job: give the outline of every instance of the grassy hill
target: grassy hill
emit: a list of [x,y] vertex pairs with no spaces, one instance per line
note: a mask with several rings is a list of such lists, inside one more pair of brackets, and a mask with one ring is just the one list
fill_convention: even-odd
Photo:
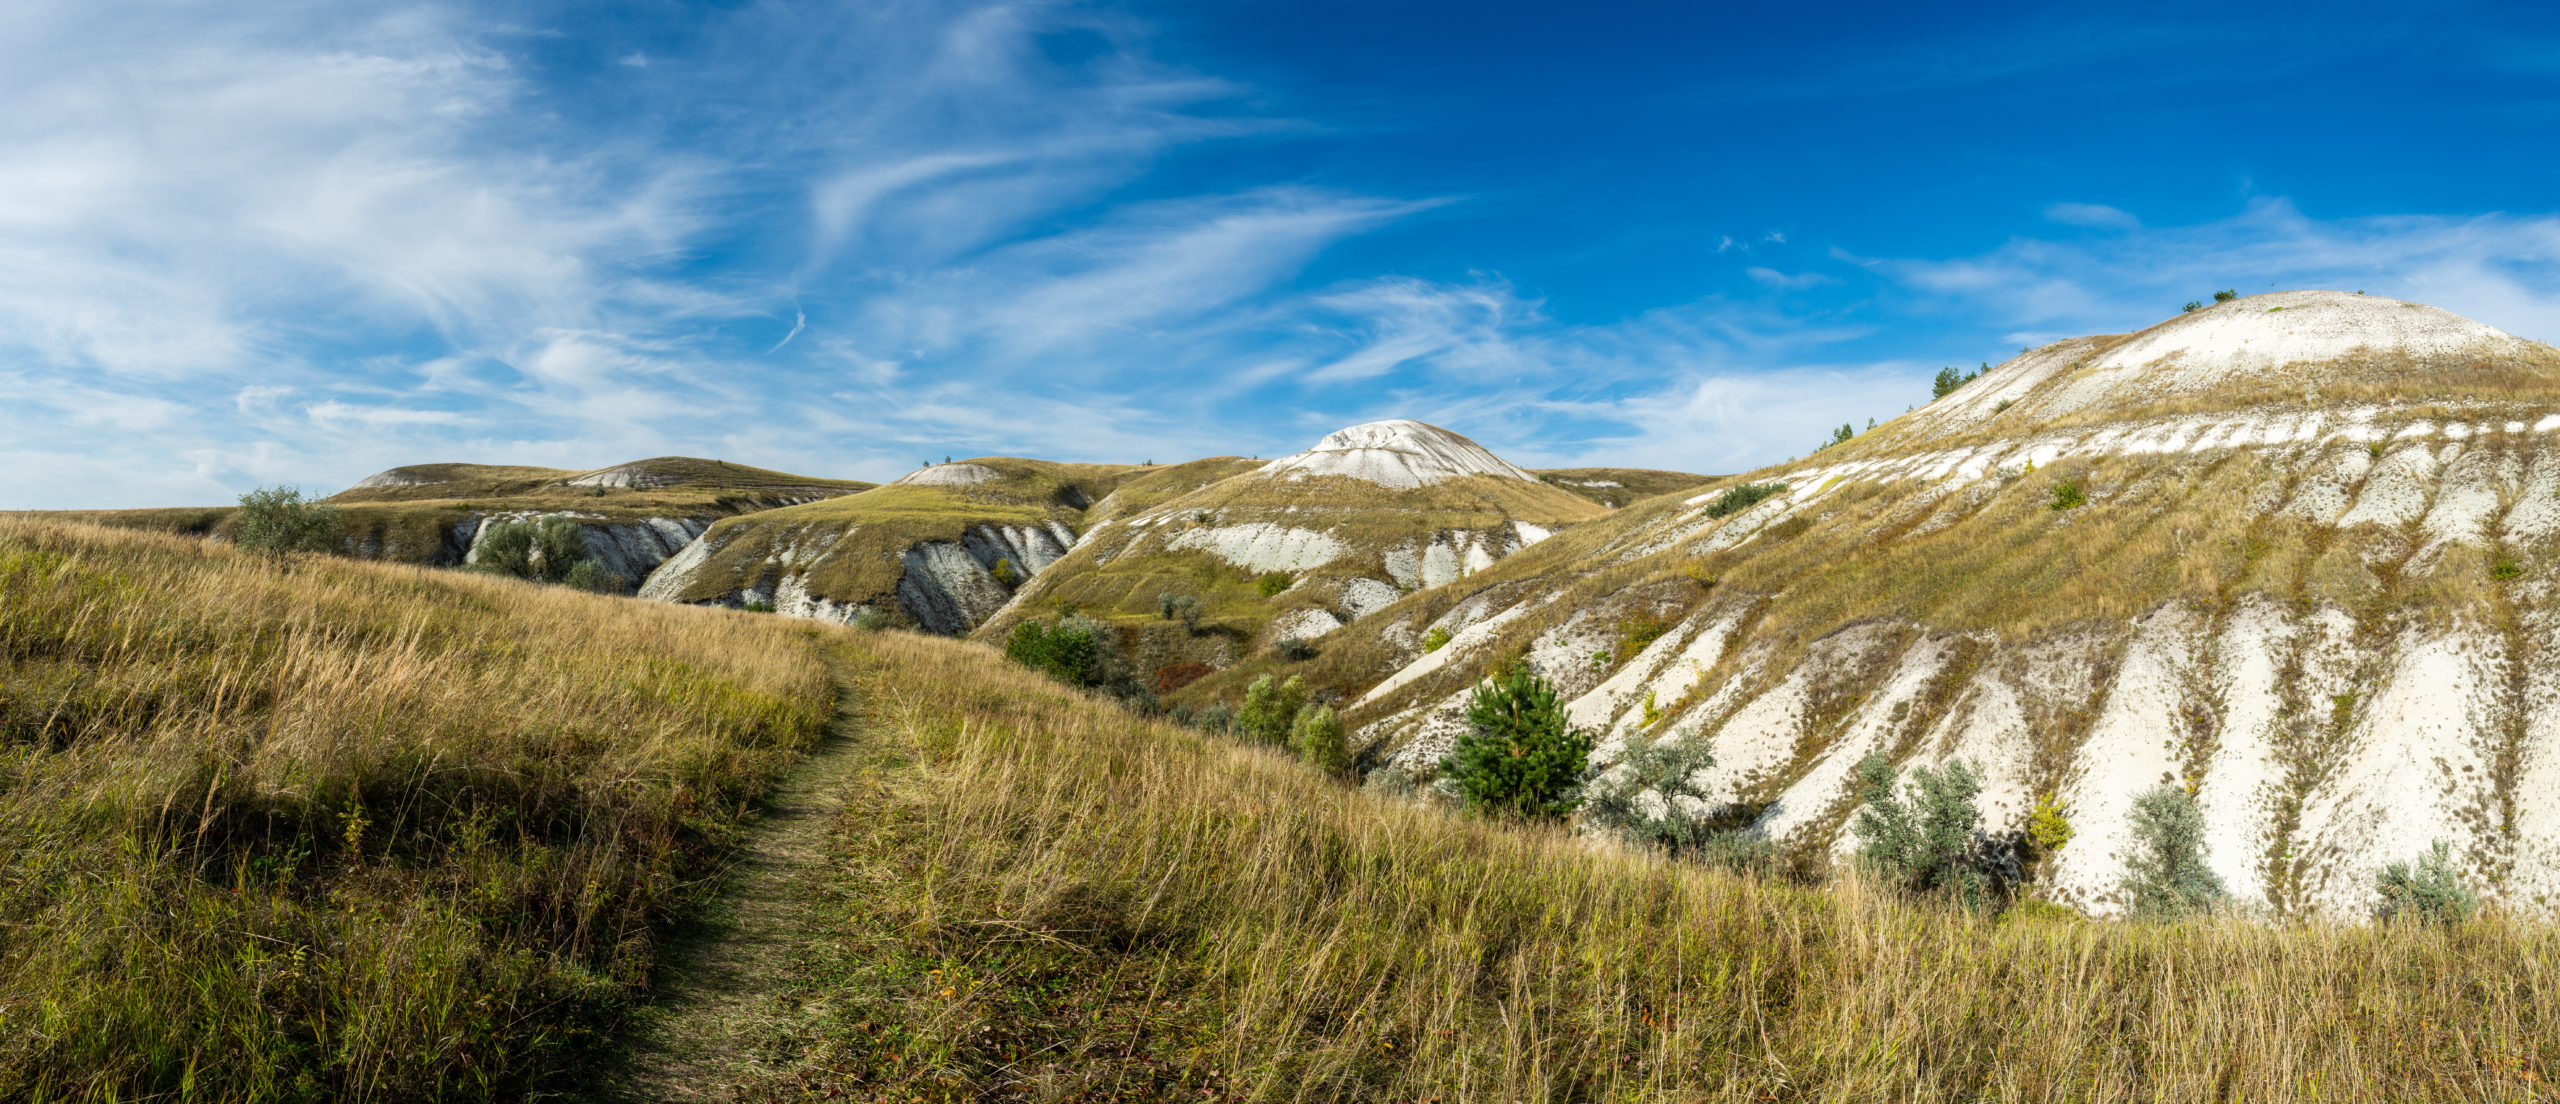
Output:
[[1611,508],[1621,507],[1642,499],[1696,487],[1715,481],[1718,477],[1652,469],[1595,467],[1533,470],[1541,481]]
[[1009,600],[1013,587],[1044,569],[1073,544],[1089,509],[1108,501],[1125,482],[1175,475],[1180,469],[1062,463],[987,456],[932,466],[870,491],[719,522],[666,566],[643,592],[644,597],[673,602],[771,606],[795,615],[847,621],[863,610],[903,618],[941,632],[966,632]]
[[[2195,795],[2213,868],[2242,902],[2283,915],[2365,916],[2376,870],[2446,840],[2472,886],[2535,910],[2560,899],[2560,730],[2550,723],[2554,541],[2560,539],[2560,354],[2427,307],[2337,292],[2243,297],[2131,335],[2063,342],[2025,353],[1922,410],[1802,460],[1622,509],[1450,586],[1412,597],[1329,639],[1325,655],[1285,668],[1347,696],[1374,764],[1429,774],[1453,735],[1466,693],[1493,664],[1524,661],[1563,687],[1575,722],[1601,733],[1600,761],[1657,738],[1693,742],[1716,759],[1703,784],[1732,820],[1780,842],[1806,867],[1828,866],[1860,803],[1850,772],[1868,754],[1928,768],[1959,759],[1982,767],[1991,830],[2017,831],[2039,798],[2067,809],[2078,833],[2054,860],[2040,892],[2101,913],[2116,910],[2134,795],[2165,782]],[[1251,665],[1202,683],[1196,693],[1234,696]]]
[[0,931],[0,1099],[499,1100],[580,1086],[574,1068],[650,981],[656,934],[687,902],[760,790],[814,738],[832,695],[813,636],[769,619],[613,600],[507,580],[332,558],[297,558],[286,570],[194,539],[0,517]]
[[[1606,506],[1512,468],[1464,437],[1418,422],[1391,422],[1346,429],[1305,453],[1271,462],[1204,461],[1155,474],[1115,495],[1114,509],[1070,553],[1024,588],[1015,602],[977,631],[980,639],[999,639],[1021,620],[1069,608],[1115,623],[1142,670],[1190,664],[1229,668],[1283,637],[1317,638],[1407,594],[1476,571],[1563,528],[1605,515]],[[1177,625],[1162,616],[1167,595],[1200,603],[1198,626]]]
[[733,1030],[751,1045],[686,1091],[742,1099],[1726,1100],[2530,1099],[2560,1051],[2550,927],[2501,912],[2461,928],[2212,922],[2117,924],[1961,911],[1841,880],[1822,890],[1371,795],[1263,750],[1146,720],[1041,679],[968,642],[633,602],[394,565],[302,558],[281,569],[213,545],[132,532],[5,518],[0,527],[0,726],[8,737],[0,822],[0,1095],[16,1100],[615,1099],[631,1009],[685,982],[653,969],[669,920],[698,904],[709,864],[758,831],[740,812],[808,747],[831,697],[823,655],[836,651],[864,720],[830,852],[801,860],[824,901]]
[[[497,514],[570,513],[593,527],[660,519],[708,520],[858,492],[875,484],[802,476],[693,457],[661,457],[585,472],[537,467],[444,463],[405,466],[377,473],[326,500],[337,508],[348,551],[360,557],[441,566],[461,562],[479,521]],[[228,538],[233,506],[196,508],[46,512],[38,516],[161,532]]]

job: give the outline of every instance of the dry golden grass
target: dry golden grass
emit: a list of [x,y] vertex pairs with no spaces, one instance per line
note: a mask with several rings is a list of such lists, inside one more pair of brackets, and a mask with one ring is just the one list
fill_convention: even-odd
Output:
[[842,930],[827,933],[792,995],[806,1019],[763,1094],[774,1099],[986,1100],[1151,1099],[1539,1101],[2262,1100],[2535,1100],[2560,1048],[2553,930],[2494,916],[2461,928],[2265,926],[2236,920],[2155,926],[1986,917],[1901,900],[1850,881],[1820,892],[1598,847],[1553,830],[1505,826],[1366,797],[1272,755],[1144,721],[1044,682],[969,644],[890,634],[857,645],[872,715],[872,765],[840,829]]
[[812,634],[768,619],[615,600],[491,578],[316,557],[277,567],[198,540],[0,517],[0,1099],[508,1100],[573,1081],[573,1059],[648,977],[653,935],[731,832],[743,807],[814,737],[832,695]]

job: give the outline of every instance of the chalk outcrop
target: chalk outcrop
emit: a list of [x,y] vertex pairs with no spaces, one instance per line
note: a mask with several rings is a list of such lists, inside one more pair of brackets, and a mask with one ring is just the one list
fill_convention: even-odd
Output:
[[[1188,596],[1206,603],[1205,620],[1264,646],[1285,638],[1322,636],[1386,609],[1406,595],[1467,577],[1569,525],[1605,515],[1608,506],[1549,484],[1459,434],[1418,421],[1396,420],[1353,426],[1327,435],[1310,450],[1198,484],[1186,494],[1157,496],[1145,506],[1117,494],[1103,505],[1109,512],[1075,551],[1026,589],[980,633],[999,636],[1020,618],[1060,604],[1140,620],[1153,614],[1164,595]],[[1216,638],[1187,635],[1165,643],[1166,654],[1215,665],[1233,658]],[[1257,577],[1252,591],[1214,584],[1239,575]],[[1276,593],[1262,585],[1273,575],[1286,576]]]
[[1461,728],[1464,699],[1492,661],[1515,656],[1559,683],[1606,765],[1637,740],[1696,740],[1716,762],[1698,781],[1730,819],[1802,854],[1835,856],[1850,847],[1857,761],[1880,753],[1909,768],[1965,759],[1982,768],[1988,826],[2016,832],[2039,795],[2065,809],[2077,833],[2046,865],[2044,893],[2101,915],[2121,909],[2133,798],[2164,783],[2196,795],[2213,867],[2243,904],[2289,915],[2368,916],[2377,869],[2447,841],[2476,887],[2528,911],[2560,904],[2560,674],[2560,529],[2560,353],[2433,308],[2333,291],[2238,298],[2130,335],[2069,340],[2024,353],[1922,410],[1809,458],[1742,478],[1785,489],[1745,510],[1719,508],[1722,485],[1629,507],[1597,523],[1576,557],[1512,557],[1336,632],[1406,659],[1347,710],[1369,762],[1428,773]]
[[1351,426],[1328,435],[1309,450],[1271,462],[1261,473],[1266,478],[1283,479],[1340,476],[1392,488],[1409,489],[1476,475],[1535,482],[1536,476],[1513,465],[1466,437],[1427,423],[1400,419]]

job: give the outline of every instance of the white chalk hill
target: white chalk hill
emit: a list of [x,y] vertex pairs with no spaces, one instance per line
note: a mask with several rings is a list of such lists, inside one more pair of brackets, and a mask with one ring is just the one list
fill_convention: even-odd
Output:
[[[1346,629],[1346,654],[1403,656],[1393,675],[1307,669],[1367,689],[1348,713],[1371,759],[1427,774],[1455,736],[1465,696],[1496,657],[1520,654],[1572,696],[1573,718],[1600,733],[1604,763],[1643,739],[1701,741],[1716,759],[1702,781],[1729,819],[1811,858],[1850,847],[1854,766],[1873,753],[1907,767],[1978,763],[1990,828],[2016,832],[2039,795],[2060,803],[2077,832],[2047,863],[2043,893],[2101,914],[2120,909],[2134,797],[2163,784],[2191,790],[2202,807],[2211,864],[2242,903],[2292,915],[2367,916],[2377,869],[2447,841],[2477,888],[2528,911],[2560,906],[2560,352],[2432,307],[2337,291],[2239,297],[2131,334],[2072,339],[2025,352],[1930,406],[1808,458],[1593,521],[1573,555],[1511,559]],[[1784,488],[1754,503],[1723,492],[1743,483]],[[1436,628],[1452,635],[1436,652],[1415,643]]]
[[[1390,420],[1338,429],[1306,451],[1233,474],[1095,526],[1072,552],[1020,592],[1011,608],[978,631],[984,639],[999,636],[1020,619],[1063,606],[1140,623],[1155,617],[1160,594],[1184,595],[1209,603],[1209,620],[1242,633],[1246,649],[1289,637],[1316,638],[1370,615],[1413,593],[1463,578],[1550,536],[1557,528],[1604,515],[1608,509],[1543,482],[1463,435],[1416,420]],[[1252,585],[1257,576],[1285,575],[1286,592],[1266,598]],[[1242,654],[1232,650],[1192,657],[1224,665]]]

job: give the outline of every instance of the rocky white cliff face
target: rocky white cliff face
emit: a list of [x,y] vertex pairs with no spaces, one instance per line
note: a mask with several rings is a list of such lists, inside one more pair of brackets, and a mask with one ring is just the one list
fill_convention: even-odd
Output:
[[[1060,523],[1041,526],[970,525],[957,542],[938,540],[915,543],[900,552],[901,574],[891,597],[896,610],[927,631],[955,635],[967,633],[1003,607],[1017,587],[1068,554],[1077,536]],[[828,598],[812,591],[809,574],[829,562],[857,527],[809,526],[775,537],[765,558],[735,586],[701,602],[720,605],[770,604],[783,615],[848,623],[874,605]],[[703,533],[671,558],[639,593],[644,600],[677,601],[698,590],[707,573],[718,569],[717,556],[732,533]]]
[[567,517],[581,525],[588,555],[605,569],[639,588],[651,575],[707,529],[714,519],[697,517],[658,517],[624,520],[571,512],[510,512],[470,518],[454,526],[453,544],[461,549],[459,563],[478,563],[480,543],[493,526],[504,522],[537,520],[547,517]]
[[[1384,639],[1413,641],[1434,626],[1454,635],[1369,690],[1352,711],[1375,762],[1428,771],[1461,731],[1464,702],[1488,660],[1516,648],[1568,695],[1572,720],[1600,734],[1595,760],[1607,764],[1635,740],[1701,740],[1716,763],[1696,781],[1760,833],[1790,846],[1837,854],[1850,847],[1857,761],[1881,753],[1907,768],[1965,760],[1982,768],[1986,826],[2015,832],[2039,793],[2061,802],[2078,834],[2047,866],[2046,891],[2100,915],[2120,910],[2134,796],[2165,783],[2191,792],[2205,821],[2208,861],[2244,906],[2351,920],[2370,915],[2375,872],[2445,840],[2479,890],[2530,911],[2560,908],[2560,642],[2560,403],[2476,400],[2310,405],[2299,394],[2325,377],[2303,358],[2338,355],[2352,372],[2378,357],[2406,366],[2453,352],[2550,360],[2550,352],[2438,311],[2328,292],[2238,299],[2249,313],[2187,315],[2105,351],[2092,339],[2036,349],[1964,387],[1884,448],[1755,477],[1787,488],[1759,505],[1714,518],[1712,493],[1623,521],[1588,562],[1543,578],[1499,579],[1430,622],[1370,627]],[[2232,556],[2251,540],[2301,550],[2299,565],[2239,579],[2219,595],[2168,600],[2124,619],[2020,635],[1932,625],[1927,594],[1872,603],[1879,611],[1809,641],[1768,630],[1831,565],[1814,559],[1775,592],[1677,591],[1676,622],[1628,661],[1596,660],[1614,620],[1674,592],[1594,597],[1574,589],[1595,572],[1648,563],[1745,563],[1816,525],[1855,523],[1870,544],[2111,524],[2138,536],[2084,570],[2176,574],[2183,558],[2221,553],[2186,545],[2204,511],[2232,519]],[[2253,389],[2280,368],[2291,388],[2224,412],[2097,417],[2088,381],[2129,365],[2158,374],[2162,393],[2235,380]],[[2112,480],[2089,506],[2058,512],[2012,488],[2057,464]],[[1948,440],[1994,427],[2002,401],[2021,409],[2083,411],[2080,419],[2021,421],[2012,436]],[[2032,555],[1999,566],[2036,584]],[[2143,387],[2139,373],[2105,386]]]
[[1330,434],[1310,450],[1271,462],[1259,474],[1269,478],[1303,478],[1315,476],[1342,476],[1394,488],[1415,488],[1451,479],[1479,475],[1535,481],[1535,477],[1465,437],[1445,429],[1413,420],[1390,420],[1354,426]]

